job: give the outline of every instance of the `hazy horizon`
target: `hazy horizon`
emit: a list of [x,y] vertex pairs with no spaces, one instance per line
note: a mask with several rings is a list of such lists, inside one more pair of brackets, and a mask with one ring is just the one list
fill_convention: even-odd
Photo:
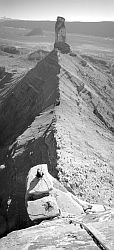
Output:
[[114,0],[60,0],[9,0],[0,0],[0,18],[6,17],[7,18],[23,20],[40,21],[55,21],[57,17],[57,16],[61,16],[65,17],[66,21],[73,22],[71,21],[90,22],[110,21],[114,21]]
[[[56,16],[56,18],[52,20],[46,19],[26,19],[22,18],[24,19],[20,18],[22,19],[18,18],[13,18],[6,16],[8,17],[4,16],[0,16],[0,19],[12,20],[23,21],[37,21],[41,22],[39,21],[44,22],[42,21],[46,22],[44,21],[49,22],[55,22],[57,18]],[[86,22],[90,23],[88,22],[93,23],[91,22],[95,23],[94,22],[96,23],[103,22],[114,22],[114,20],[110,21],[112,20],[104,20],[92,21],[94,20],[90,21],[92,20],[85,21],[81,20],[83,21],[77,20],[70,21],[66,19],[66,22],[70,22],[68,23],[72,22],[70,23],[77,22],[81,22],[81,23],[85,22],[86,24]],[[60,16],[59,14],[58,16]],[[63,15],[62,17],[64,17]]]

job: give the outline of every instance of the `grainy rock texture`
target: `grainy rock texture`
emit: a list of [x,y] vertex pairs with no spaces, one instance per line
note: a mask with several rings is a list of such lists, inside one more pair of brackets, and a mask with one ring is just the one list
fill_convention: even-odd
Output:
[[[45,221],[39,225],[34,226],[27,229],[21,230],[14,232],[11,233],[6,237],[0,240],[0,249],[3,250],[9,250],[7,249],[16,250],[31,250],[35,249],[48,250],[53,250],[57,249],[61,250],[66,249],[72,250],[76,249],[83,250],[100,250],[99,246],[103,246],[102,247],[101,249],[112,250],[114,249],[113,234],[114,226],[114,220],[111,221],[108,217],[104,222],[100,222],[102,221],[102,215],[101,217],[101,221],[99,222],[90,223],[86,223],[87,227],[90,228],[93,233],[99,238],[103,245],[98,246],[84,228],[81,228],[79,224],[75,222],[73,223],[74,218],[64,218],[54,219],[51,221]],[[107,248],[103,248],[104,244]],[[91,220],[89,217],[89,221]]]
[[3,235],[15,229],[24,228],[31,224],[25,206],[26,179],[29,171],[32,167],[39,164],[46,163],[50,174],[57,179],[70,191],[74,193],[77,197],[90,202],[113,206],[113,185],[114,181],[113,158],[114,142],[113,135],[114,129],[113,125],[114,115],[113,103],[114,89],[114,79],[112,75],[107,73],[105,69],[100,66],[96,67],[94,63],[78,55],[74,56],[67,54],[62,54],[53,50],[48,56],[41,61],[32,69],[28,73],[24,73],[11,81],[5,83],[4,89],[0,89],[0,186],[0,234]]
[[113,112],[114,79],[103,71],[102,68],[98,69],[92,64],[86,61],[86,65],[84,64],[82,59],[78,56],[75,58],[68,55],[64,56],[60,54],[59,59],[61,63],[61,67],[59,77],[60,101],[60,105],[56,107],[55,114],[56,112],[56,131],[55,135],[57,143],[57,151],[58,161],[57,167],[59,170],[59,177],[61,181],[65,186],[73,188],[75,194],[89,201],[111,204],[113,197],[113,180],[114,182],[113,164],[114,160],[113,155],[113,130],[114,132],[113,121],[114,117]]

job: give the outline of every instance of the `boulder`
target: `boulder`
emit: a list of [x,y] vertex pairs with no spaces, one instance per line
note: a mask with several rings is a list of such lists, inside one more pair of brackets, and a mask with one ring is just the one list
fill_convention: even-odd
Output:
[[67,43],[63,42],[55,42],[54,47],[54,49],[58,49],[62,52],[60,53],[66,54],[70,52],[70,47]]
[[[27,187],[25,199],[26,206],[29,217],[31,221],[38,222],[39,218],[41,220],[55,217],[59,215],[59,209],[55,198],[52,193],[53,187],[52,181],[49,174],[48,175],[47,164],[41,164],[43,165],[38,165],[30,169],[27,179]],[[37,173],[39,173],[39,177],[38,175]]]

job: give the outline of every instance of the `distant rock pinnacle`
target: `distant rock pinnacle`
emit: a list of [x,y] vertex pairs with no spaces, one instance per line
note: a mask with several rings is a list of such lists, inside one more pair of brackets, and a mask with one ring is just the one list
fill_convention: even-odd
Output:
[[70,51],[70,47],[66,42],[66,31],[65,22],[65,18],[61,17],[58,16],[57,19],[55,26],[55,42],[54,47],[55,49],[59,49],[62,53],[69,53]]

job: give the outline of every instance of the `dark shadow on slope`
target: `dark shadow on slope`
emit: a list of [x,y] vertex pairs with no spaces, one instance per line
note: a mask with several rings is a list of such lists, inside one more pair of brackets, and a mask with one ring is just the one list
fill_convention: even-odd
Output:
[[101,122],[113,133],[114,133],[114,128],[107,123],[103,117],[98,111],[96,107],[94,105],[94,108],[93,113],[97,116],[98,120],[99,118]]
[[[40,115],[43,110],[52,105],[55,106],[59,99],[59,87],[58,89],[59,82],[58,75],[60,71],[60,67],[58,63],[57,51],[52,51],[46,58],[41,61],[21,79],[8,89],[7,90],[2,100],[0,107],[0,114],[1,112],[0,121],[0,146],[1,151],[0,160],[0,165],[4,165],[4,169],[0,169],[0,197],[2,201],[2,207],[0,211],[0,234],[1,236],[5,235],[13,230],[24,228],[31,225],[31,222],[28,217],[25,205],[26,179],[30,168],[36,165],[44,163],[48,164],[49,172],[53,172],[52,175],[57,177],[57,170],[52,169],[53,160],[55,156],[54,149],[51,156],[51,151],[53,148],[53,138],[49,139],[52,128],[50,126],[50,133],[46,133],[37,139],[33,138],[27,145],[25,140],[24,145],[18,147],[17,143],[15,141],[16,138],[23,133],[34,120],[36,116]],[[10,144],[14,143],[14,146],[10,148]],[[54,165],[56,168],[56,159]],[[50,144],[52,141],[52,145]],[[37,133],[37,127],[36,130]],[[29,139],[29,133],[28,136]]]
[[58,81],[58,76],[60,68],[58,64],[58,59],[56,50],[52,52],[32,69],[23,77],[19,79],[6,88],[5,93],[3,91],[0,95],[4,97],[0,97],[1,101],[0,108],[0,146],[2,147],[10,144],[32,123],[34,119],[39,113],[43,111],[43,109],[53,104],[58,95],[57,91]]

